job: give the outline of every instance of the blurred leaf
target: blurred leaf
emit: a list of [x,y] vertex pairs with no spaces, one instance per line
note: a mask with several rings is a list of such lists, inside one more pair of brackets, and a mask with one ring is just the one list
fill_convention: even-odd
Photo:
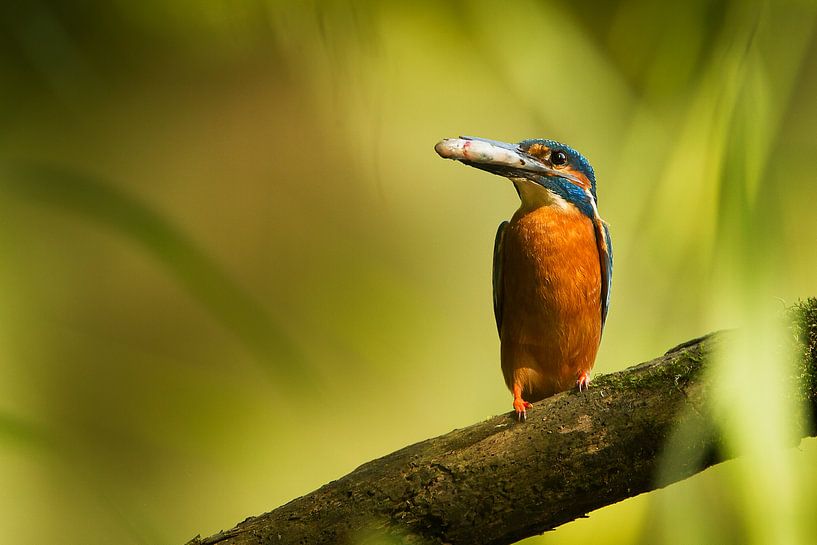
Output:
[[36,446],[41,447],[46,445],[49,441],[44,432],[32,424],[18,417],[12,415],[8,413],[0,412],[0,445],[15,443],[27,446]]
[[159,212],[143,202],[98,179],[63,168],[34,164],[12,166],[0,180],[0,189],[32,202],[57,207],[100,225],[127,238],[130,242],[139,246],[164,266],[169,273],[224,326],[236,335],[257,360],[273,370],[277,378],[291,379],[301,377],[306,373],[305,360],[283,330],[274,324],[264,309],[223,271],[220,266],[185,233]]

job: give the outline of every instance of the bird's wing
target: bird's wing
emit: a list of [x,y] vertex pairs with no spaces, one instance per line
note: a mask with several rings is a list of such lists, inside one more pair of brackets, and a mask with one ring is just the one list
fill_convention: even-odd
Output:
[[597,217],[595,221],[596,240],[599,253],[601,272],[601,311],[602,327],[604,327],[609,307],[613,264],[612,244],[609,229],[606,223]]
[[493,304],[498,333],[501,329],[503,292],[503,283],[502,279],[503,269],[503,246],[504,234],[509,222],[504,220],[498,227],[495,240],[493,256],[493,271],[492,275],[493,293]]

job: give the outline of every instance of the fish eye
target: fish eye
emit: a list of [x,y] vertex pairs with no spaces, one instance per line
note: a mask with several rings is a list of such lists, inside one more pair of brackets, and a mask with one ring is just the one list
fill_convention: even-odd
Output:
[[551,164],[555,167],[561,167],[567,165],[568,159],[566,153],[560,150],[556,150],[550,153],[550,160]]

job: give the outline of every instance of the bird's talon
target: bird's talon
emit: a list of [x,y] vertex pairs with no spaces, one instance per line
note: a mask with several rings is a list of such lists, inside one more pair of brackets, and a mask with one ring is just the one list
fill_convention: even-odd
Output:
[[589,372],[582,372],[577,379],[577,385],[580,392],[589,389],[590,376]]
[[521,398],[515,398],[513,404],[516,414],[518,422],[525,422],[527,416],[526,409],[532,407],[532,403],[525,401]]

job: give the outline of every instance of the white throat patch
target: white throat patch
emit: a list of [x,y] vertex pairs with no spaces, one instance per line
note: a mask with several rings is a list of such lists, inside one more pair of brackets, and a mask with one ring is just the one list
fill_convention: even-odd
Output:
[[529,211],[534,210],[543,206],[556,206],[563,209],[567,209],[570,205],[564,198],[547,189],[536,183],[524,178],[514,178],[510,180],[514,183],[521,200],[520,210]]

